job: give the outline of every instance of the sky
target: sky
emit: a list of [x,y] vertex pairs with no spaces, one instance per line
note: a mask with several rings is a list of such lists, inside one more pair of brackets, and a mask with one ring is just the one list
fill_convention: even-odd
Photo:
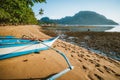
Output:
[[[111,19],[115,21],[116,22],[120,23],[120,0],[46,0],[47,3],[35,3],[35,4],[32,8],[35,14],[37,19],[41,19],[43,17],[49,17],[51,19],[58,19],[62,18],[66,16],[72,16],[79,12],[80,11],[93,11],[105,16],[106,17],[109,19]],[[40,12],[38,11],[42,8],[44,10],[44,14],[42,16],[40,15],[36,15]]]

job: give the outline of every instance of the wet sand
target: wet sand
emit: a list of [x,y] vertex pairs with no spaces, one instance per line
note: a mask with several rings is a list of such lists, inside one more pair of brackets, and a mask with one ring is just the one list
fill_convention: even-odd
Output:
[[[117,61],[94,53],[88,50],[81,47],[76,46],[67,42],[61,41],[62,40],[57,40],[53,45],[53,47],[60,50],[65,53],[68,58],[74,67],[74,69],[73,70],[58,78],[57,80],[120,80],[120,62]],[[37,79],[44,80],[53,75],[60,72],[61,71],[68,67],[64,59],[58,53],[54,51],[49,49],[49,50],[42,51],[38,53],[39,54],[34,53],[27,55],[21,56],[3,60],[0,60],[0,79]],[[13,35],[17,37],[21,37],[24,33],[24,35],[32,36],[36,38],[45,38],[43,39],[50,38],[50,37],[40,32],[39,27],[37,26],[26,25],[26,26],[1,27],[0,28],[0,35]]]

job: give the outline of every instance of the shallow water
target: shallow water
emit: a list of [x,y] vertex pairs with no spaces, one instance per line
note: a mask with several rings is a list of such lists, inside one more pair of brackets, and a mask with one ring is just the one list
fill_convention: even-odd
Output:
[[76,25],[72,26],[74,25],[70,26],[65,26],[61,25],[63,26],[53,26],[55,27],[51,26],[47,27],[43,27],[43,29],[48,30],[52,30],[56,31],[54,30],[59,31],[66,31],[64,32],[68,31],[77,32],[75,31],[81,32],[90,31],[99,32],[103,32],[107,30],[109,30],[117,26],[118,25],[89,25],[75,26]]

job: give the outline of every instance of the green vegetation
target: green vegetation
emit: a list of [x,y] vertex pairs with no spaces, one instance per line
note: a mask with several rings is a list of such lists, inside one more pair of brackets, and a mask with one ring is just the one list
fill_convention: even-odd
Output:
[[[0,25],[11,25],[26,24],[36,24],[38,23],[35,17],[31,7],[34,6],[34,3],[41,3],[46,1],[44,0],[0,0]],[[43,14],[43,12],[42,12],[43,10],[40,10],[39,14]]]
[[52,24],[56,25],[56,22],[55,22],[51,20],[47,17],[44,17],[40,20],[37,21],[41,24],[44,24],[49,25],[47,24]]

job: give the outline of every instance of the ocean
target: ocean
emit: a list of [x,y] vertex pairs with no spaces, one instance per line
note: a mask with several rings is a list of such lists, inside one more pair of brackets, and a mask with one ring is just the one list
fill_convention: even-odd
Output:
[[[52,30],[56,31],[60,31],[64,32],[68,31],[75,32],[84,32],[88,31],[99,32],[107,32],[105,31],[110,30],[116,27],[118,27],[120,30],[120,25],[79,25],[81,26],[77,25],[57,25],[59,26],[55,26],[43,27],[43,29],[52,31]],[[117,30],[118,30],[118,29],[117,28]]]

